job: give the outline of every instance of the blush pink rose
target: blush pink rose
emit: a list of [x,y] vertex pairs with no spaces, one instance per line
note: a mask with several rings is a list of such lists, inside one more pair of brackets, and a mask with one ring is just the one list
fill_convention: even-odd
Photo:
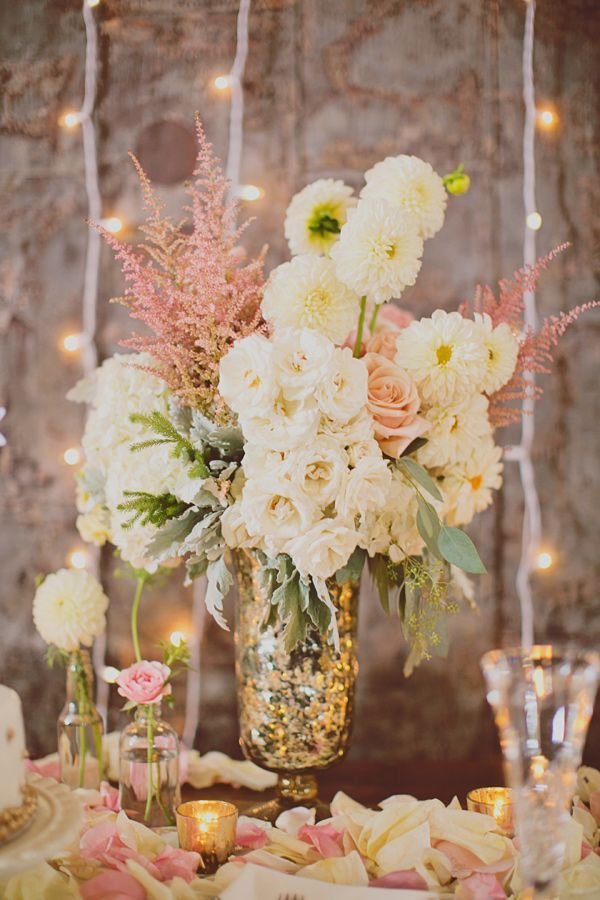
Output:
[[366,341],[366,352],[379,354],[393,361],[397,353],[397,344],[398,332],[390,330],[378,330]]
[[407,372],[381,354],[367,353],[363,359],[368,371],[368,393],[367,408],[373,420],[375,437],[384,453],[393,458],[399,458],[403,451],[418,437],[422,436],[430,427],[429,423],[418,415],[420,400],[414,383]]
[[166,683],[171,671],[169,667],[158,661],[146,661],[142,660],[121,671],[116,680],[119,694],[128,700],[139,705],[146,705],[156,703],[171,693],[172,689],[171,685]]

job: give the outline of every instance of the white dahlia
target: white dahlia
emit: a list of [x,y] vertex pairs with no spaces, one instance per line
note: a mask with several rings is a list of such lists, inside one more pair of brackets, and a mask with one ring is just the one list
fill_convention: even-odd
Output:
[[492,491],[501,488],[503,465],[501,461],[502,448],[495,445],[489,436],[475,446],[469,456],[449,469],[445,474],[443,482],[443,491],[445,502],[443,513],[445,521],[449,524],[455,526],[465,525],[472,521],[475,515],[488,507],[492,502]]
[[480,391],[486,373],[487,350],[479,338],[474,321],[464,318],[457,312],[448,313],[443,310],[436,310],[431,317],[413,322],[398,334],[396,362],[400,367],[407,370],[417,384],[422,399],[429,404],[450,404]]
[[423,244],[413,217],[383,200],[362,200],[343,227],[339,240],[332,249],[331,255],[335,264],[337,277],[357,293],[378,304],[400,296],[406,287],[414,284],[420,269]]
[[285,233],[292,255],[306,254],[327,254],[337,239],[341,229],[347,218],[347,210],[356,205],[357,200],[353,196],[353,190],[341,181],[332,179],[320,179],[307,186],[294,196],[287,210],[284,227]]
[[506,323],[502,323],[494,327],[489,315],[476,313],[474,317],[476,325],[476,332],[487,352],[486,371],[482,386],[482,390],[489,395],[497,391],[509,381],[514,373],[519,347],[517,338]]
[[62,569],[47,577],[37,589],[33,605],[33,615],[35,626],[44,641],[66,651],[75,651],[81,646],[90,647],[94,638],[104,632],[106,624],[105,614],[109,601],[96,579],[89,572]]
[[417,223],[420,235],[424,240],[431,237],[443,226],[447,197],[443,180],[428,163],[415,156],[402,155],[395,157],[389,157],[378,163],[365,174],[366,185],[361,192],[360,198],[383,199],[413,216]]
[[273,271],[265,289],[262,307],[263,316],[278,327],[309,328],[321,333],[335,343],[342,343],[357,320],[359,300],[357,295],[337,279],[333,262],[328,258],[305,254],[294,258],[289,262],[282,264]]
[[448,406],[434,406],[422,414],[432,427],[426,432],[427,443],[417,451],[416,458],[421,465],[428,467],[442,467],[453,464],[469,456],[476,445],[486,436],[491,436],[491,428],[488,417],[488,399],[480,393]]

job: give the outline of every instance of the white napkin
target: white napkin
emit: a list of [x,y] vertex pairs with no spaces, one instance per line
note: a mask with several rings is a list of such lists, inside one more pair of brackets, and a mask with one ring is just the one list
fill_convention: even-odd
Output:
[[246,864],[242,873],[221,895],[221,900],[278,900],[283,895],[297,896],[303,900],[378,900],[378,895],[381,900],[438,900],[438,894],[426,891],[406,890],[338,885],[280,873],[273,870]]

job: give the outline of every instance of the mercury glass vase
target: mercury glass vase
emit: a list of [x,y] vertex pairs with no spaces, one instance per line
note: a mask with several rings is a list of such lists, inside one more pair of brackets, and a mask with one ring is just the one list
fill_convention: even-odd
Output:
[[240,741],[245,757],[259,766],[278,774],[276,799],[256,806],[246,814],[274,821],[283,810],[296,805],[319,807],[316,774],[344,757],[347,751],[352,727],[355,685],[358,671],[357,652],[357,631],[358,583],[329,584],[331,596],[336,607],[340,644],[339,652],[315,629],[308,631],[305,639],[290,652],[285,648],[284,623],[265,626],[270,600],[258,577],[258,563],[250,554],[238,553],[236,557],[238,596],[236,615],[236,664]]
[[520,873],[528,892],[520,896],[538,898],[558,898],[558,881],[565,854],[569,812],[600,674],[600,658],[597,653],[580,651],[547,645],[533,647],[491,651],[482,658],[482,666],[487,685],[487,698],[493,709],[501,740],[507,782],[512,789],[516,830],[521,850]]
[[57,722],[57,733],[60,780],[71,788],[99,789],[103,776],[103,749],[102,745],[103,725],[102,719],[93,701],[93,673],[89,652],[83,648],[70,653],[66,666],[66,701]]

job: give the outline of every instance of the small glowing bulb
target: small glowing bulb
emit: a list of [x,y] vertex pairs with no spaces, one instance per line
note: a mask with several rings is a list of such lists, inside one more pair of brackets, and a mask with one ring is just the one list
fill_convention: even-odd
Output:
[[246,185],[240,185],[237,192],[237,196],[242,199],[249,202],[255,201],[262,198],[265,193],[263,189],[255,185],[248,184]]
[[543,109],[538,111],[538,120],[539,124],[546,128],[551,128],[557,123],[558,117],[552,110],[548,109]]
[[64,461],[69,465],[73,466],[78,464],[81,460],[82,456],[81,449],[78,447],[71,447],[66,449],[63,455]]
[[173,646],[178,647],[185,643],[187,639],[187,635],[182,631],[175,631],[170,634],[170,642]]
[[538,554],[536,562],[537,568],[543,570],[550,569],[554,561],[551,553],[544,551]]
[[85,569],[88,563],[88,554],[83,550],[73,550],[68,557],[68,562],[71,567],[75,569],[81,570]]
[[115,683],[117,678],[120,673],[119,669],[113,666],[106,665],[101,669],[100,673],[101,677],[106,683],[111,684]]
[[94,7],[99,5],[100,1],[101,0],[86,0],[88,6],[93,8]]
[[69,111],[60,118],[59,123],[64,127],[69,128],[73,128],[81,123],[81,117],[80,113],[73,111]]
[[526,219],[526,223],[528,228],[534,231],[540,230],[542,223],[542,218],[538,211],[529,214]]
[[213,83],[215,88],[220,91],[224,91],[230,88],[232,84],[232,77],[228,75],[220,75],[215,78]]
[[100,220],[100,224],[108,231],[113,234],[119,233],[123,228],[123,221],[118,217],[114,216],[112,217],[108,217]]
[[64,350],[70,353],[76,352],[81,349],[84,343],[84,335],[76,333],[66,335],[63,340],[62,343]]

